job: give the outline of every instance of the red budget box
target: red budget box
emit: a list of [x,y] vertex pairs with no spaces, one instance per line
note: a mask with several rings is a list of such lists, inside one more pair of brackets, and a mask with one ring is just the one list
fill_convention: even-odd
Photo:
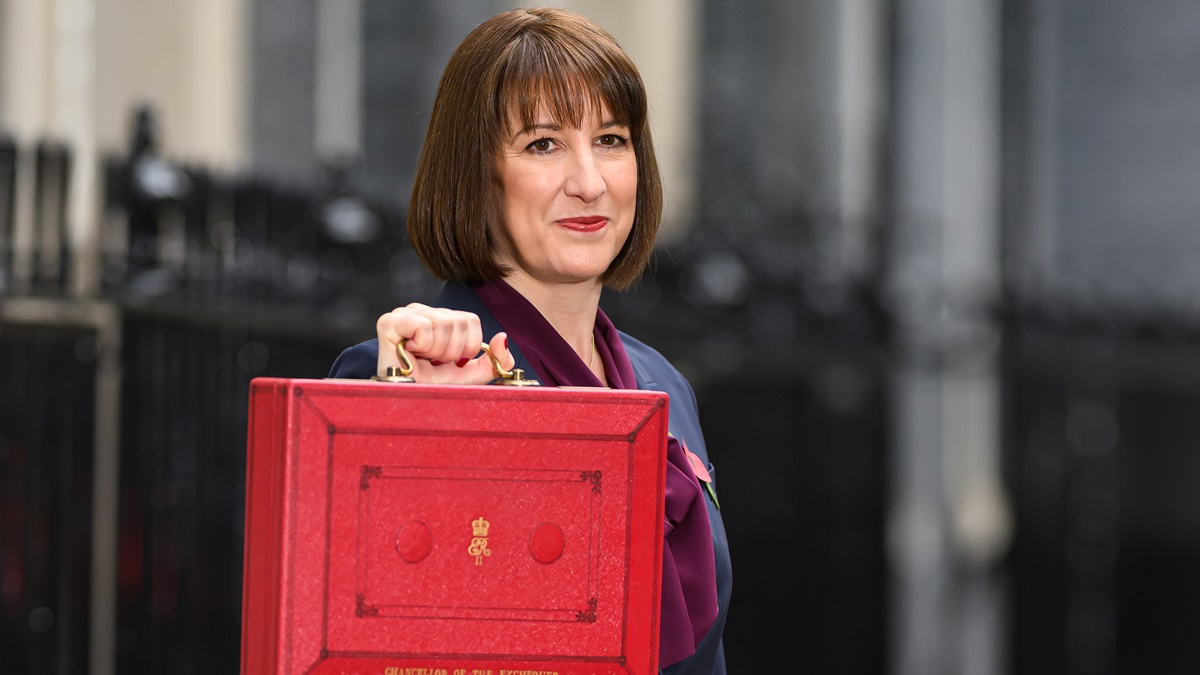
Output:
[[248,447],[242,654],[242,675],[320,673],[388,675],[657,673],[668,395],[657,392],[394,384],[339,380],[257,379],[251,383]]

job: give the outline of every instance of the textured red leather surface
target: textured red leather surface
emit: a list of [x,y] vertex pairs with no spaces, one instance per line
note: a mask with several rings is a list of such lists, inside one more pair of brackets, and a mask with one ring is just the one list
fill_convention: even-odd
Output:
[[258,379],[251,383],[248,449],[242,675],[321,673],[389,675],[656,673],[668,396],[657,392],[385,384],[359,381]]

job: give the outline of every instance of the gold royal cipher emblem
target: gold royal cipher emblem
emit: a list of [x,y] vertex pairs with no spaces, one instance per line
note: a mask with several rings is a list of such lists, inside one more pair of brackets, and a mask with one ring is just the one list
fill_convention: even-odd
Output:
[[488,541],[487,537],[490,525],[490,523],[481,516],[478,519],[472,522],[473,537],[468,548],[469,555],[475,556],[476,561],[475,565],[482,565],[484,556],[490,556],[491,552],[488,548]]

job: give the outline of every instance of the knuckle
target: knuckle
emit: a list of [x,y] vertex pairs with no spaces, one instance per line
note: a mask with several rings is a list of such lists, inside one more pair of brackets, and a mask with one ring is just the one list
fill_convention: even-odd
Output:
[[381,333],[392,328],[399,319],[396,314],[396,310],[382,315],[377,319],[376,326],[377,332]]

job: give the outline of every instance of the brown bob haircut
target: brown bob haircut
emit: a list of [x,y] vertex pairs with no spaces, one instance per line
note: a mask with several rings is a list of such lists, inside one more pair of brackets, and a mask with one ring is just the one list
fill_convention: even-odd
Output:
[[[431,273],[442,280],[479,284],[502,278],[508,271],[494,260],[490,229],[501,217],[502,189],[497,171],[503,141],[512,130],[533,128],[539,105],[561,123],[582,126],[584,112],[606,106],[616,122],[628,126],[637,162],[636,214],[627,242],[600,280],[611,289],[624,290],[637,281],[649,260],[661,217],[662,188],[647,118],[647,100],[644,85],[634,64],[608,33],[582,16],[558,9],[513,10],[493,17],[472,31],[453,53],[440,82],[418,166],[406,221],[413,247]],[[520,119],[509,120],[513,111]]]

